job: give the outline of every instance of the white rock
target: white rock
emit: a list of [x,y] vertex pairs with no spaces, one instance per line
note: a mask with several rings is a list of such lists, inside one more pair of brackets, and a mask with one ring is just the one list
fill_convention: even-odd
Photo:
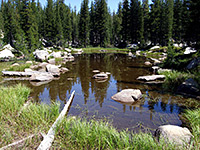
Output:
[[33,62],[31,61],[26,61],[26,64],[33,64]]
[[47,72],[55,73],[59,73],[60,71],[59,67],[55,65],[49,64],[45,66],[47,67],[46,68]]
[[152,50],[159,49],[161,47],[159,46],[155,46],[150,49]]
[[178,126],[172,125],[162,125],[164,126],[159,126],[157,130],[155,131],[155,135],[158,139],[159,141],[162,138],[167,142],[173,143],[177,145],[184,145],[185,147],[185,144],[189,144],[191,139],[193,136],[190,131],[186,128],[185,127],[183,128]]
[[47,60],[49,55],[49,52],[45,50],[36,50],[36,51],[32,53],[35,55],[36,59],[40,60],[41,61]]
[[121,90],[123,91],[119,92],[111,97],[113,100],[121,102],[126,103],[134,102],[138,100],[142,97],[142,94],[140,90],[138,89],[124,89],[126,90]]
[[148,60],[147,62],[146,60],[145,65],[149,66],[152,65]]
[[51,74],[47,73],[40,73],[38,74],[37,73],[33,74],[30,78],[30,81],[38,81],[39,82],[53,80],[54,78],[55,77]]
[[11,67],[20,66],[18,63],[15,63],[11,65]]
[[108,77],[108,75],[104,73],[98,73],[100,74],[95,74],[93,77],[93,78],[98,79],[107,79]]
[[198,51],[194,49],[195,48],[187,47],[184,53],[185,55],[193,53],[196,53]]
[[150,75],[148,76],[141,76],[137,78],[137,80],[150,81],[158,80],[161,79],[165,79],[165,75]]
[[3,48],[4,49],[11,50],[9,51],[15,50],[15,49],[9,44],[5,45]]
[[15,57],[13,53],[12,54],[11,50],[6,49],[1,51],[0,52],[0,58],[9,58],[10,57],[11,58]]

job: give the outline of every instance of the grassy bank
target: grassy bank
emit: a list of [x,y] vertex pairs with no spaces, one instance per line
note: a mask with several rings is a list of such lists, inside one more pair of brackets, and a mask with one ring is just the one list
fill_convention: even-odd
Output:
[[[39,132],[43,132],[48,131],[48,130],[50,126],[55,120],[59,114],[59,105],[55,104],[51,106],[43,105],[37,105],[30,102],[30,104],[26,107],[24,107],[24,105],[28,99],[28,97],[30,93],[30,89],[21,85],[18,85],[14,87],[0,87],[0,123],[1,121],[0,130],[0,147],[2,147],[13,142],[17,140],[20,140],[32,134],[38,134]],[[37,143],[30,143],[28,147],[37,145]]]
[[81,49],[85,52],[83,53],[101,53],[101,52],[105,53],[118,52],[125,53],[130,50],[128,49],[124,48],[126,49],[113,48],[109,48],[95,47],[89,47],[87,48],[83,48]]
[[[150,133],[144,133],[134,134],[128,131],[117,131],[113,126],[108,123],[103,121],[99,121],[82,119],[73,117],[68,117],[63,120],[56,130],[55,139],[51,148],[54,149],[110,149],[155,149],[159,150],[168,149],[177,149],[177,147],[173,145],[167,144],[163,141],[157,142]],[[50,127],[59,115],[59,104],[52,104],[51,106],[40,104],[35,104],[31,102],[25,107],[24,103],[27,103],[28,97],[30,93],[30,89],[19,84],[19,85],[12,87],[0,87],[0,123],[0,148],[13,142],[24,138],[32,134],[47,133]],[[186,112],[185,117],[188,121],[194,136],[194,143],[195,147],[191,148],[194,149],[198,148],[199,139],[200,109],[196,110]],[[26,142],[22,145],[20,145],[20,149],[35,149],[41,142],[42,138],[38,135],[37,137]],[[187,149],[189,148],[182,147],[179,149]]]

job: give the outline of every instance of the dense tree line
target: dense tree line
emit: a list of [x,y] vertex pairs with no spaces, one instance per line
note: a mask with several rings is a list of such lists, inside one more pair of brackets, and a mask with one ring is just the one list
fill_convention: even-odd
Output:
[[171,41],[175,41],[176,43],[185,42],[196,42],[198,47],[200,44],[200,30],[199,26],[200,22],[200,0],[154,0],[149,4],[149,0],[138,1],[140,0],[124,0],[119,3],[117,12],[111,12],[108,6],[106,0],[96,0],[89,2],[89,0],[83,0],[79,11],[65,4],[63,0],[47,0],[47,5],[43,8],[38,0],[36,3],[35,0],[2,0],[0,10],[0,28],[4,36],[1,36],[1,45],[9,43],[12,46],[17,49],[26,52],[30,52],[42,46],[54,46],[67,47],[71,45],[80,47],[93,46],[100,46],[104,47],[109,46],[114,46],[123,47],[130,43],[139,44],[140,47],[144,47],[149,44],[154,45],[166,45]]

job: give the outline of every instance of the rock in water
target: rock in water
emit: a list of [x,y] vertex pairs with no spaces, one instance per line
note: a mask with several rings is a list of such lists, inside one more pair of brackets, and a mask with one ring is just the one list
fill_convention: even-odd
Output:
[[55,73],[59,73],[60,71],[59,67],[55,65],[49,64],[45,66],[47,67],[46,68],[47,72]]
[[137,78],[137,80],[150,81],[158,80],[165,79],[165,75],[151,75],[147,76],[141,76]]
[[52,80],[54,79],[54,76],[52,74],[46,73],[37,73],[33,74],[30,78],[30,81],[35,81],[40,82]]
[[156,136],[158,140],[162,139],[162,138],[167,142],[173,143],[177,145],[182,145],[189,144],[191,139],[193,135],[191,133],[188,129],[184,127],[184,128],[178,126],[172,125],[162,125],[164,126],[160,126],[156,129],[155,133],[155,137]]
[[142,94],[140,90],[138,89],[124,89],[126,90],[121,90],[123,91],[119,92],[111,97],[113,100],[125,103],[129,103],[134,102],[138,100],[142,97]]
[[108,75],[104,73],[98,73],[100,74],[95,74],[93,77],[93,78],[98,79],[107,79],[108,77]]

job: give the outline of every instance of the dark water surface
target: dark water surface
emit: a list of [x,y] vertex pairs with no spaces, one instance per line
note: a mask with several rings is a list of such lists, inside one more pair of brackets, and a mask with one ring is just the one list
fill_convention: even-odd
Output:
[[[55,80],[47,84],[35,87],[31,85],[28,81],[11,81],[6,83],[13,84],[21,82],[32,88],[31,96],[37,101],[48,104],[54,101],[60,101],[62,106],[64,106],[64,104],[69,97],[71,92],[75,89],[75,96],[68,115],[73,115],[81,117],[87,116],[88,118],[105,119],[105,118],[109,121],[118,129],[124,129],[129,128],[129,130],[138,131],[138,129],[147,130],[151,131],[155,129],[159,126],[165,124],[181,125],[182,123],[178,115],[182,112],[182,107],[178,103],[183,100],[179,97],[168,94],[163,94],[161,87],[153,85],[147,85],[136,80],[138,76],[152,74],[146,66],[143,65],[147,58],[143,57],[132,58],[124,54],[84,54],[80,55],[75,55],[75,62],[69,62],[65,65],[70,71],[64,74],[57,80]],[[144,95],[144,99],[133,105],[125,105],[117,102],[111,99],[111,96],[124,89],[129,89],[127,88],[140,89]],[[95,74],[92,71],[97,69],[103,72],[110,72],[109,79],[104,82],[98,82],[91,77]],[[153,102],[149,99],[155,100]]]

